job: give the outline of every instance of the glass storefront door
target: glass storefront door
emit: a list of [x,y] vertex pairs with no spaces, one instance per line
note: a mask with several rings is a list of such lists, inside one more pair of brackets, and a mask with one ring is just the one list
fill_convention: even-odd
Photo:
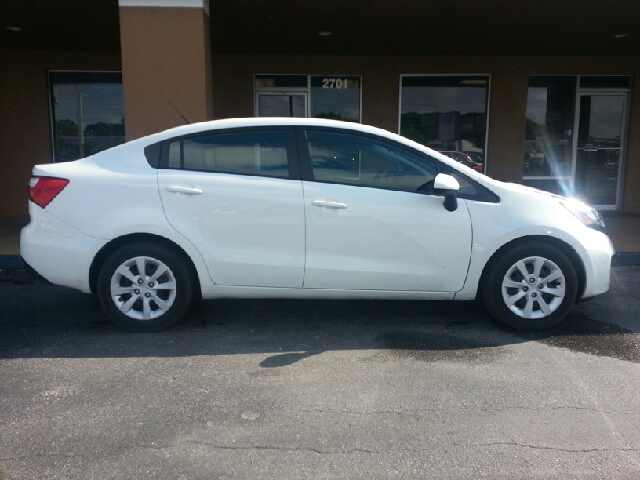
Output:
[[631,80],[629,76],[530,76],[526,116],[526,130],[523,169],[523,184],[569,197],[577,197],[602,210],[613,210],[620,207],[622,164],[625,154],[625,136],[627,100]]
[[356,75],[284,75],[280,74],[272,75],[261,74],[255,76],[255,115],[259,117],[302,117],[331,119],[352,122],[361,122],[361,77]]
[[589,203],[600,208],[615,208],[619,205],[620,163],[623,157],[624,133],[626,106],[626,94],[620,93],[593,92],[585,93],[581,92],[579,97],[578,136],[575,154],[575,195],[585,199]]
[[259,117],[298,117],[302,118],[307,117],[307,92],[282,92],[276,91],[274,92],[262,92],[256,93],[256,110]]

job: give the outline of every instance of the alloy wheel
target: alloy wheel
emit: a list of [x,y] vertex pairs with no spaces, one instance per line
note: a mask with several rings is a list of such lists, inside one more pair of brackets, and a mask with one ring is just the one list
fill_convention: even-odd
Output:
[[546,258],[538,256],[531,256],[518,261],[509,268],[503,279],[501,287],[502,296],[506,306],[517,316],[527,319],[541,319],[550,315],[558,309],[562,303],[565,296],[566,279],[562,271],[554,262]]
[[159,260],[146,256],[137,256],[122,263],[115,271],[111,277],[110,288],[111,298],[118,310],[129,318],[137,320],[152,320],[164,315],[173,305],[176,300],[177,284],[174,274],[169,267]]

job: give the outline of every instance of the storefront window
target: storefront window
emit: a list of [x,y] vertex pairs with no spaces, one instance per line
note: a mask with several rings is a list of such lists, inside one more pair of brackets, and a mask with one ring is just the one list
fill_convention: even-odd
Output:
[[315,118],[323,118],[355,122],[360,122],[360,77],[348,76],[311,76],[310,83],[310,100],[311,104],[310,117]]
[[530,77],[527,102],[525,144],[523,171],[523,183],[556,193],[565,194],[569,193],[572,162],[576,84],[576,77],[567,77],[559,76],[553,77],[538,76]]
[[117,145],[124,143],[124,116],[121,73],[112,72],[49,72],[51,108],[51,120],[54,149],[54,161],[59,162],[74,160],[88,156]]
[[487,111],[489,84],[489,75],[467,76],[418,76],[406,75],[402,77],[401,100],[400,134],[439,151],[448,152],[454,151],[466,153],[471,159],[484,165],[485,157]]
[[299,117],[322,118],[354,122],[360,122],[361,116],[360,108],[361,76],[333,75],[255,75],[255,106],[256,116],[263,117],[277,116],[282,117]]

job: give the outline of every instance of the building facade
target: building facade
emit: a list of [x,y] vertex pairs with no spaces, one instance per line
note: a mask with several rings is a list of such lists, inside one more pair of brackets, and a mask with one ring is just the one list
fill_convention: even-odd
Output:
[[308,2],[237,0],[233,1],[179,0],[105,0],[92,2],[58,2],[24,1],[0,5],[5,20],[0,55],[0,217],[5,222],[24,222],[27,211],[25,189],[33,164],[77,159],[122,142],[182,124],[228,117],[275,116],[323,117],[365,123],[399,133],[438,150],[462,152],[483,166],[484,172],[492,177],[582,198],[600,209],[640,215],[640,96],[636,81],[640,72],[640,39],[633,29],[640,14],[640,1],[620,0],[615,6],[604,0],[567,1],[415,2],[405,0]]

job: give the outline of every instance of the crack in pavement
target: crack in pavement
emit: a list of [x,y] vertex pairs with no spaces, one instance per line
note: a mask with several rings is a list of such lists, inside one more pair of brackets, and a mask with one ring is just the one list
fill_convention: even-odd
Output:
[[569,406],[530,407],[518,406],[508,406],[500,408],[480,407],[460,407],[453,409],[444,409],[428,408],[384,411],[386,410],[366,411],[336,410],[312,409],[301,410],[301,412],[306,413],[337,414],[358,415],[366,416],[367,415],[397,415],[423,413],[431,412],[432,413],[441,412],[449,410],[475,411],[479,411],[495,413],[512,410],[520,410],[540,412],[542,411],[565,410],[590,411],[596,413],[618,415],[639,415],[639,412],[621,412],[601,410],[589,407]]
[[148,445],[115,447],[110,450],[105,450],[89,453],[67,454],[36,454],[17,457],[8,457],[0,458],[1,462],[14,461],[21,461],[32,458],[78,458],[100,456],[114,456],[115,452],[107,454],[112,451],[143,450],[165,450],[191,444],[207,446],[219,450],[234,450],[243,451],[258,450],[288,452],[307,452],[321,455],[381,454],[391,452],[421,453],[450,447],[481,448],[495,446],[511,446],[530,449],[555,451],[569,453],[577,453],[632,452],[640,452],[640,447],[594,448],[573,449],[540,445],[520,443],[512,440],[507,442],[494,442],[470,444],[460,443],[451,443],[439,445],[432,448],[414,449],[400,448],[396,449],[392,448],[379,450],[373,450],[361,448],[356,448],[345,450],[324,450],[308,447],[295,447],[260,445],[239,446],[223,445],[203,441],[189,440],[182,442],[178,442],[174,444],[158,446]]

